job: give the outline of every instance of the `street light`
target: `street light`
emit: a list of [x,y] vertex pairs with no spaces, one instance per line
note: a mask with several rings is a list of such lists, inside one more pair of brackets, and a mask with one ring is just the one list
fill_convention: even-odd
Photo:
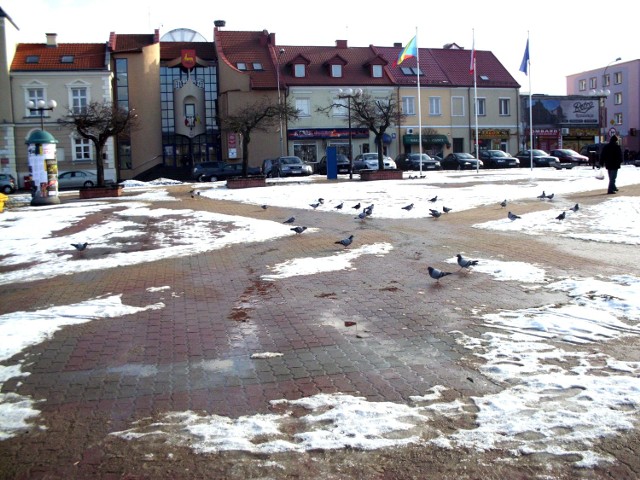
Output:
[[52,111],[57,106],[57,102],[54,100],[49,100],[47,103],[43,100],[38,100],[37,103],[32,100],[27,103],[27,106],[31,113],[35,112],[39,112],[40,118],[41,130],[44,131],[44,111]]
[[593,89],[590,91],[590,95],[599,97],[599,104],[602,111],[599,117],[599,143],[606,137],[607,119],[606,99],[610,95],[611,91],[607,88],[606,82],[607,78],[606,74],[610,65],[621,60],[621,57],[617,57],[616,59],[608,63],[603,72],[602,81],[602,87],[598,89]]
[[353,166],[352,143],[351,114],[351,99],[359,97],[363,93],[362,89],[354,89],[349,88],[345,89],[338,89],[338,99],[348,99],[348,133],[349,147],[348,147],[350,166],[350,179],[354,178],[353,177]]
[[280,81],[280,73],[279,75],[280,67],[280,60],[281,56],[285,53],[285,49],[281,48],[278,55],[277,60],[277,67],[276,71],[277,79],[278,110],[279,120],[279,138],[280,152],[280,156],[284,156],[283,135],[283,128],[282,119],[281,104]]

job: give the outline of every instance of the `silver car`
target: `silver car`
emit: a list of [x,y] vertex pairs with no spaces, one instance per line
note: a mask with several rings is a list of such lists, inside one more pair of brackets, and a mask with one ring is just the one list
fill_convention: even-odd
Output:
[[97,176],[94,172],[81,170],[60,172],[58,176],[58,184],[59,188],[70,188],[91,187],[97,185]]
[[[378,157],[378,153],[363,153],[355,157],[353,165],[353,171],[366,170],[377,170],[379,167]],[[391,158],[387,156],[384,156],[383,159],[385,169],[396,169],[397,167],[395,161]]]

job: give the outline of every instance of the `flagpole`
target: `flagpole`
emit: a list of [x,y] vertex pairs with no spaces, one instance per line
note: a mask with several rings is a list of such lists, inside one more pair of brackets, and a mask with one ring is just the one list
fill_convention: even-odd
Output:
[[479,145],[478,116],[477,93],[477,81],[476,66],[475,43],[475,29],[472,29],[473,42],[472,45],[473,53],[472,51],[474,89],[474,105],[475,127],[475,138],[476,164],[476,170],[479,174]]
[[533,108],[532,101],[531,73],[530,63],[529,42],[529,30],[527,33],[527,44],[528,60],[527,58],[528,67],[529,95],[529,116],[530,138],[530,172],[534,171],[533,170],[533,147],[534,149],[533,140],[533,135],[532,112]]
[[420,71],[419,52],[418,31],[418,27],[416,26],[415,44],[416,46],[416,58],[417,66],[416,70],[417,84],[417,92],[418,110],[419,132],[418,134],[419,138],[419,165],[420,177],[422,177],[422,126],[421,119],[422,121],[421,110],[420,83]]

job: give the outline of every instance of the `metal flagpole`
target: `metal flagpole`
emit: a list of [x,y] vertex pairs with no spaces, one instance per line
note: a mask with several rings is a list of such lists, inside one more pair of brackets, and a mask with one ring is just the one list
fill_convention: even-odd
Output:
[[422,121],[421,110],[420,87],[420,72],[419,51],[418,32],[418,28],[416,25],[416,34],[415,38],[416,44],[416,58],[417,66],[416,70],[417,82],[417,92],[418,110],[419,132],[418,134],[419,138],[419,155],[420,175],[422,178],[422,153],[423,155],[422,146],[422,126],[421,119]]
[[478,116],[477,93],[477,81],[476,66],[475,43],[475,29],[472,29],[473,41],[473,65],[474,87],[474,96],[475,130],[475,138],[476,164],[476,168],[477,174],[479,171],[479,145]]
[[533,110],[532,99],[531,76],[529,44],[529,32],[528,30],[527,41],[527,56],[529,85],[529,116],[530,138],[530,171],[533,172],[533,147],[534,149],[533,140],[533,134],[532,111]]

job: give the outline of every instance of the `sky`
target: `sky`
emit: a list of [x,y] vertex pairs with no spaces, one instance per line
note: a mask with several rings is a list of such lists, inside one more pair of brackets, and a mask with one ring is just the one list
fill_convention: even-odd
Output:
[[[406,45],[417,32],[419,48],[439,48],[450,42],[470,50],[475,39],[475,49],[491,51],[521,86],[521,91],[553,95],[566,95],[566,76],[588,70],[602,68],[620,56],[623,62],[637,59],[636,34],[638,16],[630,14],[633,3],[626,1],[615,3],[615,11],[610,11],[608,4],[593,0],[539,0],[534,4],[522,2],[518,5],[492,0],[459,0],[453,9],[442,6],[434,7],[422,1],[410,0],[397,4],[368,4],[330,0],[324,1],[311,13],[300,7],[300,3],[288,0],[269,2],[246,0],[239,9],[236,2],[208,2],[196,0],[184,5],[168,2],[111,0],[108,4],[93,0],[1,0],[0,5],[20,28],[20,41],[26,43],[44,43],[46,33],[57,33],[59,43],[107,42],[111,31],[118,33],[152,33],[157,27],[162,35],[176,28],[190,28],[212,41],[214,20],[225,20],[227,30],[254,31],[266,30],[276,34],[277,43],[283,45],[334,45],[337,39],[346,40],[350,46],[391,46],[395,43]],[[530,40],[530,77],[519,71],[528,36]]]
[[[375,402],[344,393],[320,394],[296,400],[273,398],[270,402],[279,413],[231,418],[185,411],[165,412],[157,424],[145,419],[113,434],[136,443],[159,438],[176,445],[187,446],[197,453],[237,450],[255,453],[298,452],[321,449],[373,449],[426,442],[443,448],[504,449],[516,455],[546,452],[551,455],[572,455],[576,466],[587,467],[612,461],[593,447],[602,436],[614,436],[637,427],[640,409],[640,363],[617,358],[620,348],[597,354],[595,346],[629,337],[631,345],[640,337],[640,278],[630,275],[553,278],[545,268],[544,259],[535,265],[515,260],[472,257],[479,262],[468,274],[485,276],[488,282],[516,281],[530,292],[542,289],[566,294],[564,302],[519,310],[486,311],[479,306],[469,306],[469,313],[488,328],[488,333],[475,337],[469,332],[452,332],[482,374],[505,387],[500,393],[447,401],[447,385],[435,385],[406,404]],[[412,218],[446,222],[448,217],[429,219],[429,208],[455,207],[448,215],[473,208],[498,208],[504,218],[475,224],[473,228],[511,232],[515,235],[544,235],[551,238],[571,237],[598,244],[640,245],[640,207],[636,198],[623,195],[625,186],[640,184],[640,168],[624,165],[618,178],[619,194],[592,205],[577,205],[567,197],[572,193],[604,190],[605,184],[590,167],[576,167],[572,170],[526,169],[480,172],[431,172],[426,179],[385,181],[385,190],[376,182],[352,182],[347,192],[342,183],[317,183],[314,176],[303,179],[269,179],[282,187],[228,190],[223,182],[193,184],[194,194],[205,203],[209,198],[230,199],[255,206],[258,217],[262,206],[294,206],[300,218],[320,196],[326,200],[318,209],[337,215],[354,215],[351,203],[374,204],[373,214],[364,220],[354,217],[353,222],[380,222],[392,218]],[[170,187],[178,182],[162,179],[149,183],[125,181],[125,196],[108,201],[70,202],[55,206],[6,208],[0,224],[0,285],[68,275],[75,271],[112,268],[122,264],[137,264],[229,247],[241,242],[277,242],[279,238],[296,234],[282,222],[163,207],[163,201],[174,200]],[[29,367],[18,354],[28,347],[43,342],[67,326],[166,307],[162,301],[140,307],[123,304],[121,291],[104,296],[35,311],[18,310],[0,316],[0,439],[10,438],[39,420],[38,404],[32,398],[1,389],[6,380],[29,376]],[[389,243],[359,244],[357,236],[349,249],[337,245],[334,253],[320,258],[294,258],[277,265],[269,265],[263,280],[276,282],[284,278],[357,268],[359,258],[368,255],[384,256],[394,249]],[[135,247],[136,237],[149,234],[129,217],[162,219],[152,240],[158,249],[141,252]],[[477,411],[476,426],[445,433],[433,428],[435,420],[454,419],[468,411]],[[122,207],[112,221],[77,229],[80,220],[88,214],[110,208],[117,201]],[[89,241],[89,248],[108,252],[95,260],[84,259],[70,244]],[[290,352],[255,352],[250,358],[261,363]],[[169,296],[181,295],[171,285],[159,284],[148,289]],[[538,200],[544,208],[532,213],[519,212],[523,204]],[[455,274],[441,279],[442,288],[455,288]],[[456,271],[456,257],[439,259]],[[509,221],[506,211],[522,214],[519,220]],[[535,199],[543,191],[554,194],[553,199]],[[138,369],[142,375],[153,374],[153,367]],[[411,201],[416,205],[410,212],[401,208]],[[319,230],[311,226],[303,235],[312,235]],[[568,215],[563,222],[555,218],[563,211]],[[499,203],[506,199],[508,206],[501,210]],[[432,280],[425,275],[425,289]],[[345,209],[334,208],[344,201]]]

